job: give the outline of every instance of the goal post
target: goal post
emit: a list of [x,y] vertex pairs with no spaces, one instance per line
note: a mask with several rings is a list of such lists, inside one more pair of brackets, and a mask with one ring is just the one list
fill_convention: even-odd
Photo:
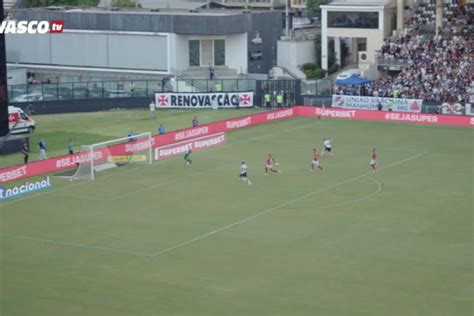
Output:
[[99,143],[82,146],[81,157],[85,157],[78,163],[77,171],[69,178],[74,179],[87,179],[94,180],[97,172],[121,166],[132,164],[146,164],[151,165],[153,162],[152,132],[147,132],[138,134]]

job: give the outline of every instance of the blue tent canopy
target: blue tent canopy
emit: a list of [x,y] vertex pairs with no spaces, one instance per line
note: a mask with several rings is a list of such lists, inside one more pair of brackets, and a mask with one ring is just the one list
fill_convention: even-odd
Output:
[[351,76],[343,80],[336,80],[336,85],[341,86],[357,86],[366,84],[371,83],[371,81],[367,79],[359,77],[355,75],[351,75]]

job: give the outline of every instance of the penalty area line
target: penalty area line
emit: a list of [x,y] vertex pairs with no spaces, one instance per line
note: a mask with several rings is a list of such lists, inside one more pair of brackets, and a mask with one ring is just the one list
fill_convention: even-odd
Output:
[[[209,232],[178,244],[174,246],[167,248],[152,254],[152,257],[156,257],[175,250],[186,246],[217,234],[250,221],[258,217],[265,215],[274,211],[293,204],[306,199],[310,197],[332,189],[345,184],[373,174],[373,172],[369,172],[360,175],[337,183],[319,190],[313,191],[305,194],[297,198],[293,199],[281,204],[264,210],[247,217],[241,220],[222,227]],[[414,156],[409,157],[388,165],[384,167],[379,168],[378,171],[387,169],[395,166],[419,158],[425,154],[419,154]]]

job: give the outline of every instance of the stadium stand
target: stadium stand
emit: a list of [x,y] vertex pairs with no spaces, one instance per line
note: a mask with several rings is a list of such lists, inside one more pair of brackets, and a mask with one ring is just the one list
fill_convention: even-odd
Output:
[[469,102],[470,96],[474,94],[474,65],[474,4],[463,4],[457,0],[445,0],[443,8],[443,26],[435,36],[435,0],[425,0],[414,12],[406,24],[404,31],[400,34],[386,39],[384,44],[378,56],[381,60],[404,65],[397,76],[383,76],[377,80],[370,86],[363,90],[363,94],[367,95],[385,97],[418,98],[426,101],[449,102],[453,101],[462,102]]

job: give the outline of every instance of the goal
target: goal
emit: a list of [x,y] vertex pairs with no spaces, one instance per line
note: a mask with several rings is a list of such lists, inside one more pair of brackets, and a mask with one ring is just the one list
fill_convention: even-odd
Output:
[[83,145],[81,151],[77,169],[73,175],[66,178],[75,179],[87,179],[94,180],[98,172],[117,167],[132,164],[147,164],[151,165],[153,160],[152,151],[152,136],[151,132],[147,132],[140,134],[89,145]]

